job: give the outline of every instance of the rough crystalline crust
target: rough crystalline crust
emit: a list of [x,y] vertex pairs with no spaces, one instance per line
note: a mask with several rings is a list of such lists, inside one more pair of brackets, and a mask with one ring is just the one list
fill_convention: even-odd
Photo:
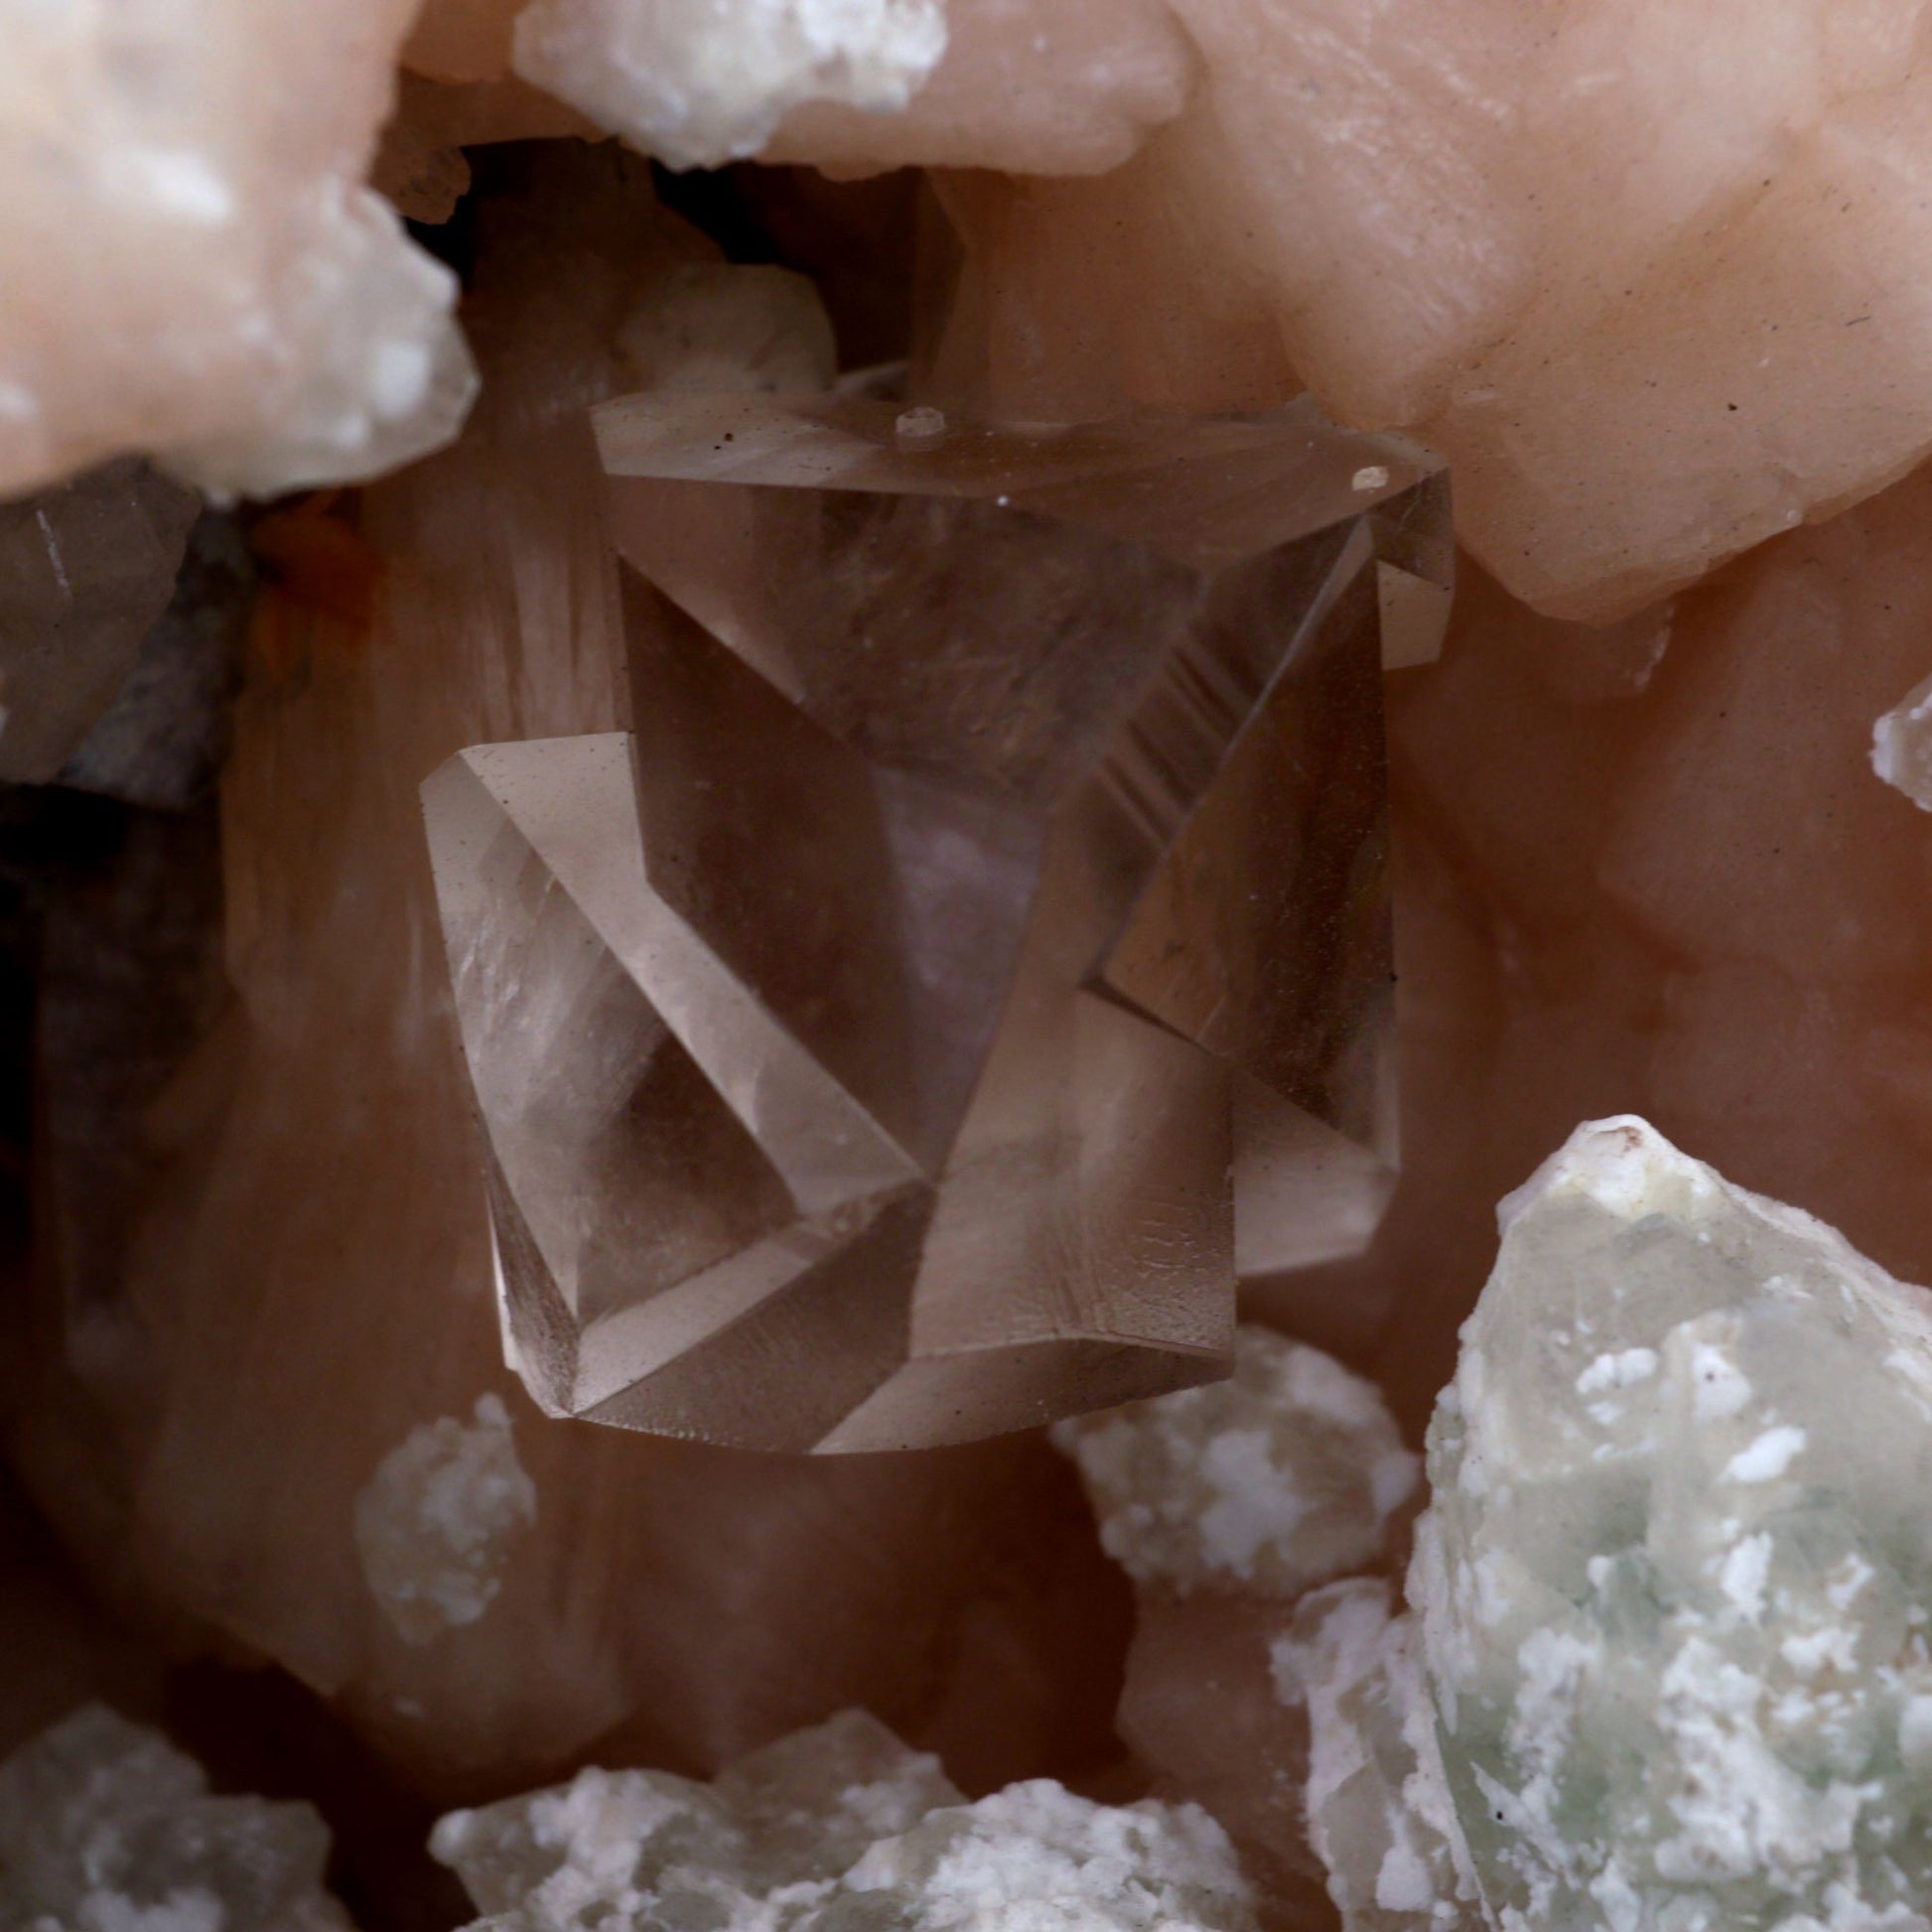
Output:
[[1235,1330],[1233,1374],[1227,1381],[1056,1424],[1051,1440],[1075,1458],[1099,1518],[1103,1548],[1137,1580],[1186,1593],[1202,1587],[1283,1599],[1375,1561],[1384,1550],[1392,1515],[1410,1498],[1419,1477],[1418,1458],[1405,1449],[1377,1390],[1326,1355],[1251,1324]]
[[1339,436],[1305,409],[1254,419],[999,432],[889,404],[656,395],[609,406],[598,417],[625,573],[635,733],[473,748],[425,784],[430,841],[467,1057],[486,1130],[497,1266],[514,1362],[548,1410],[759,1448],[866,1449],[968,1439],[1211,1376],[1226,1346],[1235,1272],[1358,1246],[1386,1194],[1388,975],[1379,696],[1381,642],[1410,648],[1441,605],[1442,485],[1404,447]]
[[0,1922],[12,1927],[66,1927],[106,1932],[348,1932],[347,1916],[321,1884],[331,1835],[309,1804],[210,1794],[203,1768],[160,1735],[94,1704],[72,1714],[0,1761]]
[[1932,1477],[1932,1298],[1894,1282],[1809,1215],[1736,1189],[1631,1116],[1587,1124],[1503,1209],[1504,1241],[1430,1437],[1434,1507],[1420,1530],[1411,1596],[1419,1605],[1448,1780],[1490,1913],[1506,1926],[1922,1927],[1932,1867],[1932,1667],[1925,1616],[1932,1566],[1924,1503]]
[[435,1855],[458,1871],[483,1914],[478,1932],[650,1932],[650,1928],[693,1924],[725,1932],[863,1932],[884,1926],[926,1932],[1254,1932],[1248,1892],[1223,1834],[1195,1806],[1099,1806],[1043,1779],[1021,1784],[967,1806],[931,1757],[912,1753],[866,1713],[851,1711],[738,1760],[708,1786],[660,1772],[584,1770],[570,1785],[444,1818],[431,1841]]

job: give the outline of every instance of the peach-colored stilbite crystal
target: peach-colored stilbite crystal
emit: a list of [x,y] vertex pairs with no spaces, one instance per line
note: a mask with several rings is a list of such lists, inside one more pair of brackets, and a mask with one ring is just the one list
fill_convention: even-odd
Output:
[[411,11],[407,0],[313,8],[296,0],[191,0],[76,9],[10,0],[0,11],[0,494],[55,482],[73,469],[129,451],[154,455],[183,478],[219,491],[260,493],[370,475],[448,441],[468,404],[474,376],[452,320],[454,277],[407,241],[392,209],[359,183],[391,95],[391,65]]
[[[749,151],[855,172],[911,163],[1002,172],[953,191],[983,297],[954,323],[979,341],[980,377],[995,397],[1035,415],[1078,415],[1097,397],[1221,407],[1282,399],[1304,381],[1339,421],[1418,434],[1456,464],[1463,538],[1494,574],[1543,609],[1594,620],[1624,615],[1741,549],[1884,486],[1932,447],[1931,341],[1915,297],[1932,245],[1920,192],[1932,159],[1927,30],[1914,9],[1850,9],[1822,0],[1729,0],[1696,9],[1578,0],[1529,18],[1495,0],[1358,8],[1326,0],[1175,0],[1125,7],[952,0],[944,56],[918,83],[795,106],[781,64],[714,52],[673,8],[623,14],[580,0],[539,0],[517,27],[520,71],[674,163]],[[492,70],[506,32],[497,7],[426,23],[442,72]],[[806,0],[731,16],[769,55],[815,15]],[[864,57],[886,44],[883,0]]]

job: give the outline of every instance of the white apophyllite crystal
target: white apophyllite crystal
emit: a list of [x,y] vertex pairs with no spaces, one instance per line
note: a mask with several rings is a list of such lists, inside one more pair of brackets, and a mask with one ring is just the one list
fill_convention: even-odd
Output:
[[516,1537],[536,1521],[536,1487],[517,1459],[508,1414],[498,1396],[480,1397],[471,1426],[449,1417],[416,1428],[383,1459],[355,1501],[354,1530],[358,1554],[371,1591],[407,1642],[420,1643],[481,1617],[497,1594]]
[[1076,1460],[1100,1521],[1102,1545],[1137,1580],[1186,1591],[1211,1584],[1286,1596],[1375,1561],[1384,1551],[1391,1518],[1416,1488],[1418,1469],[1375,1388],[1322,1353],[1257,1326],[1237,1328],[1230,1380],[1056,1424],[1051,1439]]
[[1932,677],[1915,686],[1893,709],[1879,718],[1873,728],[1871,762],[1875,773],[1923,809],[1932,812]]
[[621,324],[617,346],[639,388],[693,392],[812,393],[830,388],[838,366],[833,328],[813,283],[806,277],[774,266],[685,262],[671,267],[655,280]]
[[1924,1928],[1932,1898],[1932,1297],[1894,1282],[1809,1215],[1738,1190],[1632,1117],[1587,1124],[1503,1209],[1504,1240],[1431,1432],[1432,1509],[1422,1522],[1409,1593],[1420,1614],[1445,1769],[1491,1918],[1505,1928],[1799,1932]]
[[514,63],[519,73],[674,167],[714,166],[758,152],[790,109],[812,102],[831,102],[883,113],[904,107],[938,63],[948,42],[943,0],[534,0],[516,23]]
[[0,495],[26,491],[109,456],[144,451],[214,493],[259,493],[367,476],[445,442],[461,421],[474,381],[454,321],[455,278],[409,242],[389,206],[359,184],[377,129],[388,109],[394,54],[413,9],[403,0],[321,7],[308,0],[121,0],[111,6],[0,0]]
[[1042,1779],[1013,1786],[975,1804],[936,1812],[905,1834],[871,1847],[812,1920],[813,1932],[868,1932],[885,1924],[902,1932],[1244,1932],[1254,1924],[1250,1895],[1225,1835],[1200,1807],[1148,1801],[1125,1807],[1101,1806]]
[[970,1927],[976,1932],[1251,1932],[1247,1890],[1223,1834],[1193,1806],[1098,1806],[1048,1782],[1027,1783],[967,1806],[931,1757],[910,1751],[874,1720],[855,1710],[741,1759],[709,1786],[661,1772],[585,1770],[570,1785],[444,1818],[432,1838],[433,1855],[456,1869],[496,1932],[637,1932],[679,1924],[719,1932],[941,1932]]
[[1272,1649],[1276,1688],[1284,1703],[1306,1707],[1311,1731],[1306,1811],[1310,1839],[1327,1869],[1329,1890],[1350,1932],[1440,1932],[1482,1923],[1473,1873],[1445,1781],[1414,1617],[1391,1612],[1390,1587],[1381,1580],[1355,1579],[1313,1592],[1298,1605],[1291,1630]]
[[854,1710],[741,1759],[709,1785],[659,1771],[586,1769],[567,1785],[445,1817],[432,1835],[432,1854],[460,1874],[484,1919],[508,1932],[562,1932],[594,1925],[621,1932],[689,1917],[712,1928],[763,1928],[819,1899],[870,1845],[960,1799],[932,1757],[907,1750],[884,1725]]
[[309,1804],[210,1794],[202,1768],[161,1736],[101,1707],[87,1705],[0,1761],[0,1926],[64,1932],[347,1932],[347,1917],[321,1885],[330,1833]]

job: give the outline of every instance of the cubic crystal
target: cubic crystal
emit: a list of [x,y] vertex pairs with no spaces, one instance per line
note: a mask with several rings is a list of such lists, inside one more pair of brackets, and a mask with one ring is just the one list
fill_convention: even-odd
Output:
[[[515,1364],[547,1410],[763,1448],[861,1449],[971,1438],[1212,1376],[1227,1346],[1235,1272],[1359,1245],[1387,1189],[1392,1147],[1378,570],[1441,576],[1441,483],[1404,448],[1334,434],[1305,409],[1254,419],[1006,432],[966,421],[908,440],[893,403],[651,395],[598,412],[624,585],[633,732],[472,748],[423,788],[464,1046],[487,1136],[498,1274]],[[1370,455],[1390,476],[1366,500],[1351,482]],[[1295,1184],[1319,1162],[1324,1190]]]
[[1492,1924],[1918,1926],[1932,1872],[1932,1659],[1922,1612],[1932,1573],[1923,1501],[1932,1473],[1932,1297],[1894,1282],[1812,1217],[1737,1189],[1631,1116],[1587,1124],[1503,1209],[1503,1246],[1430,1436],[1433,1506],[1420,1528],[1410,1594],[1419,1608],[1447,1777]]

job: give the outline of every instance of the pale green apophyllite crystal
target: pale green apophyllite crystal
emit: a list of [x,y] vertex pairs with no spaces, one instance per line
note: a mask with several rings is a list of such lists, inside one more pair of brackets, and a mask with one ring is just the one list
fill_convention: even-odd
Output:
[[1447,1777],[1490,1914],[1507,1932],[1804,1932],[1926,1927],[1932,1891],[1932,1297],[1896,1283],[1810,1216],[1736,1189],[1632,1117],[1587,1124],[1503,1209],[1503,1245],[1430,1434],[1433,1509],[1423,1525],[1409,1592],[1419,1608]]

